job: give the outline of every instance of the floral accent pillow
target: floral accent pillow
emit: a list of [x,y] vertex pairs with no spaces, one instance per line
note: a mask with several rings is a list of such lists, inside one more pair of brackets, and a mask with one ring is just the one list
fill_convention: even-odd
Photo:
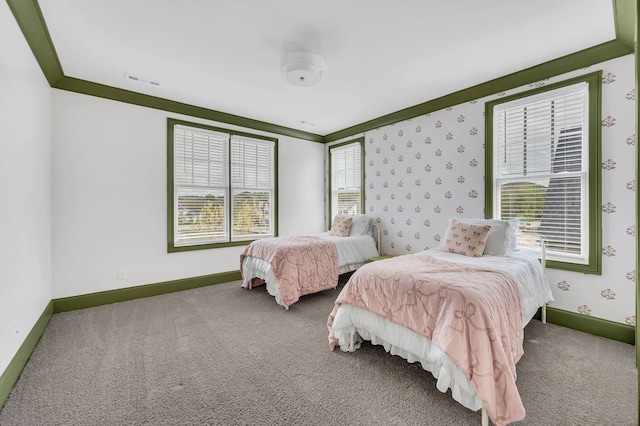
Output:
[[[491,226],[483,254],[488,255],[509,255],[517,250],[517,243],[516,234],[519,220],[516,218],[507,220],[491,219],[469,218],[452,217],[447,222],[445,229],[445,235],[448,235],[451,222],[456,219],[462,222],[478,225],[487,225]],[[440,248],[444,247],[444,239],[440,243]]]
[[446,236],[445,242],[443,250],[468,256],[477,257],[482,255],[491,229],[491,225],[481,224],[475,224],[463,222],[454,219],[451,223],[448,234]]
[[350,216],[335,216],[333,223],[329,232],[330,235],[338,236],[343,237],[348,237],[352,223],[353,218]]

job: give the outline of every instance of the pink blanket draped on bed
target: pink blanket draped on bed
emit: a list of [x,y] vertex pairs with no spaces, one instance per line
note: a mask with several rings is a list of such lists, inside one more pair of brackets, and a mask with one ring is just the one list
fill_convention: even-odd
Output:
[[244,259],[248,256],[264,260],[270,264],[274,273],[278,280],[278,287],[285,308],[299,300],[299,297],[305,295],[336,287],[338,283],[339,274],[337,249],[335,243],[321,238],[309,236],[294,236],[288,237],[267,238],[255,241],[246,247],[240,258],[241,272]]
[[525,411],[516,386],[516,363],[523,354],[523,336],[521,303],[517,286],[512,277],[501,271],[449,262],[418,254],[401,256],[368,264],[356,271],[342,290],[328,319],[330,350],[339,344],[333,333],[332,325],[339,306],[344,303],[367,310],[410,329],[428,338],[451,358],[471,382],[494,424],[501,425],[524,419]]

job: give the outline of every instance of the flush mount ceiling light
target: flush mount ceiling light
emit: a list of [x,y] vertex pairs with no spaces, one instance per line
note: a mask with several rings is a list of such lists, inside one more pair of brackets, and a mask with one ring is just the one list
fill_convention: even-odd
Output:
[[289,83],[296,86],[306,87],[311,86],[319,82],[324,68],[324,62],[322,58],[315,54],[301,51],[287,53],[282,57],[281,64],[281,76]]

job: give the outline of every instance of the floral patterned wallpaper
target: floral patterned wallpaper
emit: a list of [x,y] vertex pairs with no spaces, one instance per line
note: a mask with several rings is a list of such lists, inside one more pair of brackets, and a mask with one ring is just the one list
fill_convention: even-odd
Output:
[[467,217],[484,217],[484,108],[487,101],[540,86],[603,69],[602,140],[602,166],[603,272],[601,276],[546,269],[556,301],[549,306],[630,325],[635,325],[635,203],[635,160],[636,156],[634,71],[633,56],[626,56],[594,66],[466,103],[373,130],[365,133],[365,210],[380,223],[382,231],[382,253],[396,255],[416,252],[438,246],[443,236],[446,220],[452,216]]

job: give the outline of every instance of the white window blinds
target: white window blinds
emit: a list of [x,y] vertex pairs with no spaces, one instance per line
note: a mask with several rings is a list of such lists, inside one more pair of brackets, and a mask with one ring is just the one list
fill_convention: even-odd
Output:
[[332,216],[338,214],[354,215],[362,213],[362,175],[361,142],[356,142],[335,147],[330,149],[331,168]]
[[588,258],[588,175],[589,171],[588,150],[588,83],[580,83],[494,106],[493,116],[494,154],[494,215],[506,219],[519,217],[521,231],[525,234],[538,235],[544,239],[549,257],[564,260],[568,258],[577,263],[586,263]]
[[174,204],[174,245],[186,245],[222,241],[227,239],[226,219],[227,191],[228,135],[208,130],[177,125],[174,128],[174,200],[178,200]]
[[271,229],[274,186],[274,142],[233,135],[231,142],[232,219],[233,217],[232,240],[254,238],[259,235],[264,236],[273,235]]
[[225,245],[275,235],[274,226],[277,207],[275,199],[277,140],[273,139],[225,131],[221,129],[169,119],[170,127],[169,136],[173,158],[169,158],[170,174],[169,221],[169,251],[189,250],[197,246]]

